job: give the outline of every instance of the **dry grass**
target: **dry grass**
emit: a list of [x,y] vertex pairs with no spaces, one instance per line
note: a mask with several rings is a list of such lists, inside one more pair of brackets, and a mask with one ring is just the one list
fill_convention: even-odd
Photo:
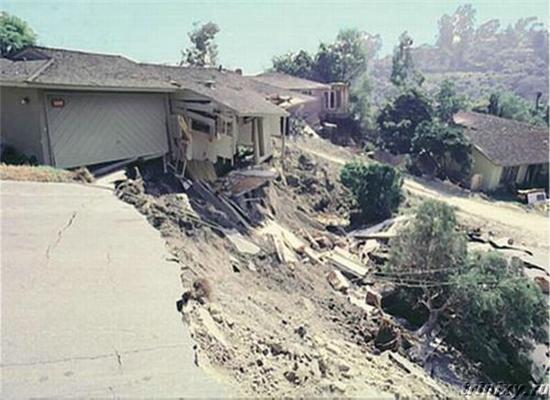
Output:
[[0,180],[34,181],[39,182],[84,182],[88,183],[93,181],[93,176],[85,169],[80,169],[73,171],[58,169],[48,166],[6,165],[8,164],[0,164]]

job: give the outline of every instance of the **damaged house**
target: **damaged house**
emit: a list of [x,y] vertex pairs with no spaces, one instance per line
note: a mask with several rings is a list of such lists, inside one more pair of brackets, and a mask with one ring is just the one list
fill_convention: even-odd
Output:
[[479,189],[490,192],[502,187],[543,187],[547,184],[549,167],[548,157],[549,149],[548,129],[512,120],[474,112],[460,112],[454,115],[454,122],[464,127],[464,134],[470,141],[472,145],[472,189]]
[[34,156],[39,163],[64,168],[94,165],[121,160],[162,157],[181,174],[189,161],[233,162],[240,147],[248,148],[257,164],[272,157],[272,136],[280,136],[286,129],[288,113],[251,88],[247,79],[236,73],[216,69],[178,67],[138,63],[121,56],[39,47],[31,47],[8,59],[0,57],[1,146],[11,146],[27,156]]

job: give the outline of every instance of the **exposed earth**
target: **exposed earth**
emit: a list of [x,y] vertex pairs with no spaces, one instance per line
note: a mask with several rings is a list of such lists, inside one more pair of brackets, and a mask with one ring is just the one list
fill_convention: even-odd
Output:
[[[462,384],[476,381],[476,370],[455,350],[442,345],[439,359],[427,371],[413,362],[407,349],[416,345],[415,338],[403,322],[389,315],[374,303],[365,303],[371,282],[348,276],[344,282],[330,278],[336,269],[330,258],[342,253],[362,264],[363,254],[356,249],[346,233],[351,204],[349,192],[340,184],[338,177],[342,164],[354,158],[371,161],[354,150],[336,146],[319,138],[303,136],[287,144],[284,173],[261,190],[253,225],[248,229],[232,229],[225,215],[191,191],[185,193],[178,181],[161,174],[157,168],[143,168],[136,172],[131,170],[116,183],[115,195],[136,208],[161,235],[170,254],[170,264],[179,270],[178,290],[164,293],[168,316],[176,313],[176,300],[184,321],[183,334],[187,330],[196,347],[189,343],[182,354],[192,354],[193,366],[205,370],[204,380],[222,380],[234,396],[270,397],[462,398]],[[547,216],[509,203],[490,200],[444,183],[407,177],[405,181],[406,199],[398,213],[404,215],[410,214],[422,198],[438,198],[456,207],[465,230],[479,229],[493,236],[511,238],[517,246],[527,246],[545,262],[548,252]],[[280,171],[281,155],[277,154],[271,164]],[[385,244],[373,259],[384,258]],[[135,315],[140,318],[140,301],[136,301]],[[212,186],[218,191],[223,186],[224,179]],[[115,201],[112,192],[101,190]]]

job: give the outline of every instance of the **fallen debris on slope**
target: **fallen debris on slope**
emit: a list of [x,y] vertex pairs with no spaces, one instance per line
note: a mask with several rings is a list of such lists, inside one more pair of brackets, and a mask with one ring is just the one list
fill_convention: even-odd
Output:
[[[420,371],[415,377],[391,360],[377,355],[386,351],[398,351],[405,354],[403,345],[414,339],[395,320],[383,312],[380,303],[372,300],[374,289],[366,290],[361,281],[340,276],[339,291],[335,291],[327,279],[328,275],[335,273],[330,254],[338,254],[353,261],[359,276],[364,276],[369,269],[360,260],[357,248],[347,250],[350,244],[345,236],[328,231],[326,226],[316,221],[309,194],[294,194],[301,207],[286,200],[289,190],[282,180],[259,187],[264,196],[256,203],[263,216],[256,226],[239,233],[231,229],[235,224],[226,214],[191,189],[186,193],[170,193],[163,189],[155,188],[150,178],[143,179],[136,173],[133,179],[118,184],[116,193],[121,199],[135,206],[162,234],[180,266],[184,294],[177,304],[198,344],[196,365],[220,372],[238,386],[244,395],[282,397],[355,396],[378,397],[386,395],[447,397],[454,389],[433,381]],[[212,185],[213,196],[219,196],[227,182],[222,179]],[[197,294],[196,282],[208,282],[208,297]],[[380,250],[369,241],[366,258]]]

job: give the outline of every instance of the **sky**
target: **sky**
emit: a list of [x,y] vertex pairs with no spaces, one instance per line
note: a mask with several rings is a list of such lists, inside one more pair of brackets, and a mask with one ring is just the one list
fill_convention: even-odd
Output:
[[219,49],[219,61],[225,68],[242,68],[245,73],[257,73],[270,67],[272,56],[302,49],[314,52],[321,41],[332,41],[341,28],[354,28],[381,35],[383,42],[382,55],[390,53],[401,32],[407,30],[418,44],[435,42],[438,19],[444,14],[452,14],[459,4],[471,3],[477,11],[477,23],[499,18],[503,27],[519,18],[535,16],[547,24],[549,16],[547,0],[345,0],[218,0],[214,1],[154,0],[145,1],[115,0],[0,0],[0,9],[26,20],[38,35],[40,45],[125,55],[136,61],[173,64],[180,60],[181,52],[189,43],[187,35],[195,21],[203,22],[212,21],[218,24],[221,30],[217,37]]

